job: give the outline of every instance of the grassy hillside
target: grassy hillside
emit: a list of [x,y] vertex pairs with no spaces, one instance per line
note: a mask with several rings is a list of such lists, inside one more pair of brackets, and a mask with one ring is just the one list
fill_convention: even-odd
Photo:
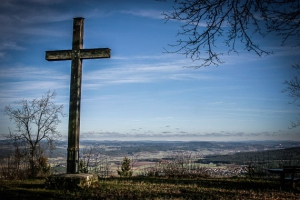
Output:
[[36,180],[8,181],[0,180],[0,195],[1,199],[59,199],[300,199],[300,189],[299,187],[292,191],[290,190],[281,190],[277,180],[243,179],[245,178],[233,179],[174,179],[135,177],[136,178],[124,179],[116,178],[100,180],[91,187],[87,188],[78,189],[74,191],[70,191],[62,189],[51,190],[44,187],[44,179]]

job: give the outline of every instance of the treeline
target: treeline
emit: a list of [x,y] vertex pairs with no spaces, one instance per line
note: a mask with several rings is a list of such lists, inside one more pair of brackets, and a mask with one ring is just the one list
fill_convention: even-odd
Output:
[[251,164],[264,165],[267,167],[281,167],[284,165],[300,165],[300,147],[295,147],[291,148],[272,150],[263,151],[249,152],[241,152],[230,155],[212,155],[206,156],[201,159],[198,160],[199,163],[205,163],[226,164],[247,165]]

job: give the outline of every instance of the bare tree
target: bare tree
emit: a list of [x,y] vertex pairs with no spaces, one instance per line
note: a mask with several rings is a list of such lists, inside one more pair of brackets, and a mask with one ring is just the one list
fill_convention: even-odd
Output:
[[[297,71],[295,72],[297,72],[293,78],[289,80],[287,80],[283,83],[286,85],[286,89],[282,91],[288,93],[288,95],[294,100],[290,103],[297,104],[295,105],[300,106],[299,100],[300,98],[300,77],[299,79],[300,73],[300,63],[298,63],[291,66]],[[300,119],[298,118],[297,117],[296,121],[292,121],[291,124],[291,128],[296,128],[294,127],[300,126]],[[300,116],[300,113],[299,114]]]
[[163,13],[166,20],[174,20],[182,22],[181,30],[177,35],[178,39],[176,44],[169,46],[175,47],[175,51],[166,51],[172,53],[179,53],[191,58],[193,61],[198,60],[202,60],[202,64],[194,68],[198,68],[202,66],[217,65],[222,63],[220,57],[225,52],[218,52],[219,46],[224,44],[228,48],[228,52],[237,52],[237,44],[242,42],[245,50],[254,51],[258,56],[268,55],[273,52],[265,50],[258,45],[253,39],[253,34],[263,37],[270,33],[274,33],[282,38],[282,45],[286,43],[289,39],[293,39],[297,38],[297,43],[293,42],[294,45],[300,46],[300,0],[206,0],[174,0],[173,11]]
[[36,173],[36,169],[41,167],[39,165],[44,158],[44,154],[43,148],[41,145],[41,141],[47,141],[48,146],[52,147],[54,140],[59,138],[61,135],[56,129],[57,125],[61,122],[59,119],[60,114],[63,118],[65,115],[63,112],[63,105],[56,105],[53,101],[57,93],[48,91],[41,99],[34,99],[30,101],[25,99],[15,102],[15,108],[10,105],[6,106],[4,110],[4,114],[8,116],[10,120],[14,122],[15,126],[15,130],[9,130],[9,133],[5,135],[7,138],[16,140],[21,141],[25,141],[28,147],[29,158],[31,174],[33,177]]
[[94,159],[94,155],[96,152],[96,151],[95,147],[90,147],[88,148],[84,148],[81,155],[79,171],[82,173],[88,173],[89,171],[90,166],[91,168],[91,160]]
[[80,155],[79,172],[82,173],[93,173],[99,175],[97,176],[102,178],[104,177],[106,178],[110,176],[112,171],[111,172],[109,158],[105,155],[101,155],[96,146],[88,146],[90,147],[83,148]]

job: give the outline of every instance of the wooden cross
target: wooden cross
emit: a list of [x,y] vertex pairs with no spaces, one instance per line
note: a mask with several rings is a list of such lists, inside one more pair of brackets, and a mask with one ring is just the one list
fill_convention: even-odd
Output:
[[73,35],[72,50],[68,50],[46,51],[46,60],[51,61],[68,60],[72,60],[71,69],[70,94],[69,115],[68,138],[67,161],[67,173],[72,174],[78,173],[79,157],[79,146],[80,124],[80,113],[81,91],[82,69],[82,59],[110,58],[110,49],[108,48],[87,49],[83,49],[83,36],[84,18],[74,18],[73,29]]

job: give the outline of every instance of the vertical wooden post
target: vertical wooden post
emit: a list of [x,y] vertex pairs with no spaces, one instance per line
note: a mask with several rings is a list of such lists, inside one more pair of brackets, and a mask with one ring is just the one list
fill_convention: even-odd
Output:
[[69,120],[68,137],[68,146],[67,169],[67,173],[78,173],[79,159],[79,146],[80,124],[80,114],[81,92],[82,68],[82,61],[79,55],[80,49],[84,48],[83,47],[83,32],[84,18],[74,18],[73,31],[72,54],[71,79],[70,88]]

